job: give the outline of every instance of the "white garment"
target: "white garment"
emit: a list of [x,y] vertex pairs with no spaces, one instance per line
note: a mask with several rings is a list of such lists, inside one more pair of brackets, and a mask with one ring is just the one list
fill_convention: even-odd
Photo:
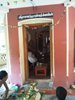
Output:
[[[18,89],[18,87],[14,85],[8,84],[9,90],[7,97],[7,98]],[[5,97],[5,92],[6,90],[3,84],[0,88],[0,100],[3,100],[3,97]]]
[[4,97],[5,93],[5,89],[6,90],[3,84],[0,88],[0,100]]
[[35,63],[37,61],[36,57],[32,54],[33,53],[29,51],[28,54],[28,59],[31,63]]

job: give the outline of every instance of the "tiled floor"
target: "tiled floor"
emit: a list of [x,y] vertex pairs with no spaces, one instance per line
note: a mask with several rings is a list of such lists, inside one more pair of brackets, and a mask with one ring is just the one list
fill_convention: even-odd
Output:
[[[39,90],[48,95],[55,95],[56,94],[56,90],[53,86],[51,81],[50,80],[44,81],[46,80],[35,80],[38,82],[37,87]],[[69,95],[70,95],[74,96],[75,94],[75,90],[73,89],[69,89],[67,90],[68,94]]]
[[[54,89],[42,89],[41,91],[45,92],[44,93],[49,95],[50,94],[54,94],[55,95],[56,94],[56,90]],[[68,95],[73,95],[71,96],[75,95],[75,90],[69,89],[68,91],[67,89]]]
[[[52,89],[51,89],[46,89],[42,90],[44,93],[45,94],[42,98],[42,100],[58,100],[54,98],[57,96],[55,96],[56,92],[56,90]],[[75,90],[72,90],[71,89],[67,90],[68,94],[67,95],[66,100],[75,100]]]
[[[55,95],[44,95],[42,98],[42,100],[58,100],[54,98],[56,98]],[[75,96],[70,96],[69,94],[66,98],[66,100],[75,100]]]

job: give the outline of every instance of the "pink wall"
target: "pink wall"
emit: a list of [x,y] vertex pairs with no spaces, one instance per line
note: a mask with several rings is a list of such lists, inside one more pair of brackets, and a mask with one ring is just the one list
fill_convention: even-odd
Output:
[[[54,61],[55,65],[55,73],[54,82],[54,86],[60,86],[58,85],[65,86],[66,86],[66,16],[65,14],[62,20],[61,20],[59,24],[55,26],[54,31],[54,44],[55,42],[54,49],[54,59],[55,63]],[[58,18],[59,19],[61,16],[62,11],[60,8],[59,11],[58,10],[55,16],[54,19],[56,22]],[[63,12],[65,10],[64,6],[63,8]],[[60,14],[58,13],[60,10]]]
[[75,80],[74,75],[75,75],[74,70],[74,36],[75,22],[75,8],[69,8],[69,82],[71,85],[74,81],[72,80]]
[[[64,13],[64,16],[62,20],[55,26],[54,27],[54,56],[55,70],[54,85],[56,86],[61,85],[66,86],[66,16]],[[61,18],[62,14],[62,13],[65,9],[66,8],[62,5],[48,5],[46,6],[35,7],[34,9],[30,7],[31,8],[22,8],[10,10],[10,12],[8,14],[8,23],[9,25],[13,25],[17,26],[18,22],[17,17],[19,15],[30,14],[35,13],[48,12],[52,12],[54,13],[54,17],[53,17],[55,25],[60,18]],[[10,54],[11,60],[12,72],[11,77],[12,75],[12,82],[21,83],[20,71],[19,58],[19,50],[18,35],[18,28],[13,28],[9,27],[9,36],[10,40],[9,38],[10,48]]]
[[12,84],[13,83],[17,83],[18,81],[18,84],[21,84],[20,69],[19,58],[19,50],[18,37],[18,29],[17,28],[13,28],[9,25],[17,26],[17,20],[16,20],[14,15],[9,13],[8,19],[9,29],[9,41],[10,49],[10,53],[11,67],[11,75],[10,76]]

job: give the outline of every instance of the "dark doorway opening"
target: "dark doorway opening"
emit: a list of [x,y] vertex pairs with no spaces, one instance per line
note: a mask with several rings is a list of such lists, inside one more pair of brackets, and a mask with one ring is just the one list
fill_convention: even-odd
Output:
[[[30,25],[32,26],[29,26],[26,28],[27,38],[28,54],[28,62],[29,76],[30,79],[43,79],[41,78],[46,79],[50,79],[51,75],[50,66],[50,52],[51,54],[50,49],[50,37],[51,39],[50,34],[50,26],[48,25],[34,25],[36,26]],[[31,61],[29,59],[29,53],[31,57],[32,55],[34,59],[35,57],[35,61],[31,58],[30,57]]]

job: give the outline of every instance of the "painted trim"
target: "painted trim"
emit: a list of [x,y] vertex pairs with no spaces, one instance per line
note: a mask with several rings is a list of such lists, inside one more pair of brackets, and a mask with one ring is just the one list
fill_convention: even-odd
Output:
[[19,59],[20,65],[20,75],[22,83],[24,83],[25,79],[25,75],[24,66],[24,49],[21,48],[24,48],[23,41],[23,34],[22,33],[23,29],[22,31],[22,26],[18,28],[19,32],[19,36],[18,34],[19,38],[19,51],[20,55]]
[[53,50],[53,76],[52,77],[56,76],[55,75],[55,69],[54,56],[54,25],[53,27],[54,23],[52,19],[52,25],[53,23],[52,28],[52,38]]
[[[39,24],[48,23],[52,23],[52,25],[53,25],[53,19],[47,18],[36,18],[32,19],[28,19],[23,21],[18,22],[18,26],[19,36],[19,45],[20,59],[20,69],[21,73],[22,83],[26,82],[25,81],[25,74],[24,69],[25,71],[24,66],[24,49],[21,49],[24,47],[23,42],[23,32],[22,34],[23,28],[22,30],[22,25],[35,24]],[[51,72],[52,77],[50,78],[53,78],[55,72],[54,65],[54,44],[53,45],[53,72]],[[52,43],[54,43],[54,39],[54,35],[53,26],[52,27],[52,33],[53,37],[52,35],[53,39]]]
[[9,42],[9,38],[8,25],[8,17],[6,12],[5,16],[6,20],[5,18],[6,23],[5,21],[6,25],[5,29],[6,33],[5,35],[6,43],[6,48],[7,50],[6,49],[7,57],[7,66],[9,74],[11,75],[11,68],[10,57],[10,53]]
[[[10,4],[8,7],[7,2],[4,2],[6,1],[1,0],[1,1],[0,0],[0,4],[1,2],[2,1],[2,2],[3,6],[1,7],[3,8],[4,5],[6,8],[12,9],[13,7],[13,9],[18,8],[31,7],[32,7],[36,10],[38,6],[42,6],[46,5],[44,6],[48,5],[52,5],[63,4],[65,0],[9,0],[9,4]],[[16,3],[13,2],[16,1]],[[5,3],[3,4],[3,2]]]
[[22,26],[24,24],[28,25],[29,24],[39,24],[48,23],[52,22],[53,19],[47,18],[35,18],[33,19],[29,19],[18,22],[18,26]]
[[66,10],[66,76],[69,76],[69,7],[67,5]]

